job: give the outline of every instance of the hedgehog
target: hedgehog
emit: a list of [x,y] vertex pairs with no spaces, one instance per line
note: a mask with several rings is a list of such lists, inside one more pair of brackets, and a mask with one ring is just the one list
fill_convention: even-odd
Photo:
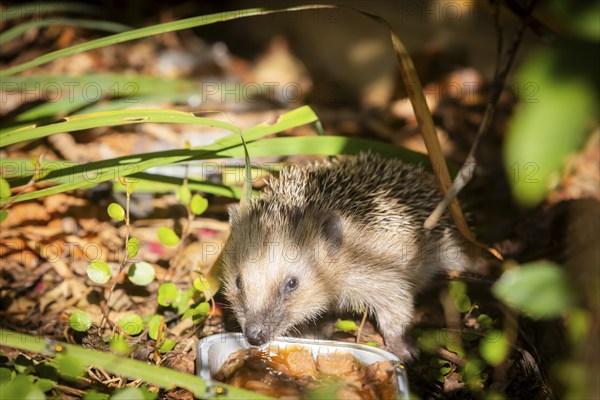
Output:
[[414,312],[414,297],[442,269],[466,270],[473,262],[469,244],[457,231],[448,215],[444,215],[434,229],[427,230],[422,226],[442,197],[433,175],[421,167],[394,159],[386,159],[370,152],[331,161],[317,162],[303,166],[292,165],[282,170],[278,179],[271,178],[263,195],[240,207],[235,205],[229,209],[230,235],[222,256],[222,277],[225,296],[248,342],[252,345],[259,346],[329,312],[366,312],[374,318],[388,349],[406,361],[415,357],[416,351],[406,334]]

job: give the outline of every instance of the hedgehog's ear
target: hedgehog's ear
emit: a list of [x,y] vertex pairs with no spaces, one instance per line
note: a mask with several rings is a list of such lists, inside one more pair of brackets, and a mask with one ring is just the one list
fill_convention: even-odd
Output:
[[331,253],[335,253],[341,248],[343,237],[343,227],[341,219],[336,213],[328,212],[324,217],[322,221],[321,228],[321,232],[323,236],[329,245],[329,249]]

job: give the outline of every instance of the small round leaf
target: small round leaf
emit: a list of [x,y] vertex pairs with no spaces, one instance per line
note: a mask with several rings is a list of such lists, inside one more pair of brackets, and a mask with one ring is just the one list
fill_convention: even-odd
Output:
[[190,207],[192,211],[195,215],[200,215],[204,213],[208,207],[208,201],[204,198],[197,194],[195,194],[192,198],[191,200]]
[[150,264],[146,262],[139,262],[134,264],[129,268],[128,277],[130,281],[136,285],[141,286],[146,286],[152,282],[155,278],[155,272],[154,267]]
[[148,324],[148,330],[149,328],[148,334],[151,339],[156,340],[157,340],[158,337],[160,332],[161,326],[161,324],[164,328],[164,317],[161,315],[154,315],[149,319]]
[[499,331],[494,330],[489,332],[480,342],[479,348],[481,357],[491,366],[496,366],[502,363],[508,355],[510,347],[506,335]]
[[137,335],[142,332],[144,328],[144,324],[142,319],[139,315],[135,314],[129,314],[120,320],[119,327],[126,333],[131,336]]
[[180,239],[176,233],[170,228],[166,227],[160,227],[158,230],[158,238],[161,243],[166,246],[174,246],[178,244],[180,240]]
[[178,190],[178,197],[180,201],[183,205],[188,205],[190,202],[191,197],[191,193],[189,187],[184,185],[185,186],[180,186]]
[[70,326],[73,330],[80,332],[85,332],[91,327],[92,323],[92,318],[90,314],[86,312],[78,310],[72,313],[69,318]]
[[158,348],[159,353],[165,353],[171,350],[175,347],[176,343],[177,342],[171,339],[165,339],[165,340],[162,345]]
[[177,300],[179,293],[175,284],[171,283],[164,283],[159,286],[158,293],[158,303],[162,306],[167,307]]
[[348,320],[341,320],[336,323],[336,329],[337,329],[344,332],[354,331],[358,330],[358,327],[354,321]]
[[117,203],[110,203],[107,209],[108,214],[110,217],[119,221],[123,221],[125,217],[125,211],[122,206]]
[[87,268],[87,274],[90,279],[94,282],[98,284],[104,284],[110,280],[112,274],[110,269],[107,264],[100,260],[97,260],[90,263]]
[[127,248],[127,254],[128,258],[133,258],[138,254],[140,245],[138,239],[133,237],[128,240],[126,248]]
[[110,341],[110,348],[113,353],[120,355],[126,356],[132,353],[134,349],[127,341],[125,337],[119,334],[115,334]]
[[11,196],[11,192],[10,185],[5,179],[1,178],[0,179],[0,198],[7,198]]

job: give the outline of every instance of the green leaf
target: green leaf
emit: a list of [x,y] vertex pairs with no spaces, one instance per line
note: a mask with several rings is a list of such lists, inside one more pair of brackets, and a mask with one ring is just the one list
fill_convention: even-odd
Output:
[[466,295],[467,291],[467,286],[465,282],[459,281],[452,281],[448,283],[448,289],[451,296],[455,299],[456,299],[461,296]]
[[158,337],[160,332],[160,328],[162,325],[164,330],[164,317],[161,315],[154,315],[149,319],[148,324],[148,334],[151,339],[156,340],[157,340]]
[[73,356],[72,355],[59,353],[56,357],[58,364],[58,369],[61,375],[70,378],[77,378],[81,377],[84,373],[85,369],[80,360]]
[[367,341],[369,342],[365,342],[364,344],[372,347],[377,347],[379,346],[378,343],[377,343],[373,341]]
[[505,360],[509,353],[510,347],[506,336],[503,332],[496,330],[490,330],[480,342],[479,349],[481,357],[491,366],[498,366]]
[[42,392],[47,392],[53,389],[54,387],[54,383],[52,380],[48,379],[41,378],[36,381],[35,384]]
[[185,206],[189,204],[191,199],[191,193],[189,188],[187,185],[183,185],[178,188],[177,195],[180,202]]
[[[151,36],[162,33],[170,32],[202,26],[219,22],[254,16],[289,11],[282,8],[277,9],[256,8],[222,12],[194,17],[176,21],[169,22],[132,30],[78,44],[73,46],[48,53],[26,62],[3,70],[0,76],[2,80],[9,76],[55,60],[94,49],[128,41]],[[310,9],[327,8],[332,8],[332,5],[308,5],[293,7],[297,11]]]
[[179,295],[179,291],[174,283],[164,283],[159,286],[158,291],[158,302],[160,306],[166,307],[170,306],[174,302],[176,301]]
[[45,400],[45,394],[24,375],[17,375],[8,383],[2,386],[1,389],[2,399]]
[[11,370],[7,368],[0,367],[0,387],[8,382],[13,379],[13,374]]
[[190,207],[193,213],[198,216],[204,213],[208,207],[208,201],[204,198],[197,194],[194,194],[194,195],[191,200]]
[[70,322],[70,327],[74,330],[80,332],[85,332],[91,327],[92,323],[92,318],[90,314],[83,311],[79,310],[72,313],[69,318]]
[[171,339],[165,339],[165,340],[162,345],[158,348],[159,353],[165,353],[171,350],[175,347],[176,343],[176,341]]
[[194,288],[198,291],[203,293],[209,291],[210,285],[210,284],[206,278],[202,276],[201,276],[194,278],[193,284]]
[[590,331],[589,328],[589,314],[586,310],[579,308],[575,307],[569,310],[567,322],[567,329],[571,343],[574,345],[584,342],[586,338]]
[[480,314],[477,318],[477,322],[482,330],[486,330],[491,326],[493,322],[492,318],[485,314]]
[[528,98],[523,99],[510,121],[504,147],[504,163],[516,200],[524,206],[532,207],[540,203],[546,196],[547,191],[558,183],[561,171],[570,155],[576,152],[581,146],[590,130],[590,121],[597,114],[598,100],[595,84],[585,79],[585,74],[566,64],[574,62],[568,53],[556,50],[546,49],[530,56],[518,75],[518,83],[520,88]]
[[8,216],[9,214],[8,210],[0,210],[0,223],[4,221]]
[[122,206],[117,203],[110,203],[107,209],[108,214],[110,217],[119,221],[123,221],[125,217],[125,211]]
[[113,353],[123,356],[127,356],[133,352],[134,348],[130,345],[125,337],[119,334],[115,334],[110,341],[110,348]]
[[494,285],[491,290],[497,298],[525,314],[537,319],[557,317],[574,303],[574,294],[567,283],[569,279],[562,268],[556,264],[539,262],[528,264],[506,271]]
[[1,178],[0,179],[0,198],[7,198],[11,197],[11,192],[10,185],[5,179]]
[[455,303],[456,307],[459,312],[464,313],[468,311],[471,307],[471,303],[470,298],[466,295],[460,295],[459,297],[455,298]]
[[107,264],[100,260],[97,260],[90,263],[87,268],[87,274],[90,279],[94,282],[98,284],[104,284],[110,280],[112,274],[110,269]]
[[127,387],[129,388],[118,389],[110,398],[110,400],[152,400],[156,398],[156,395],[149,392],[147,389],[141,388]]
[[155,271],[154,267],[150,264],[146,262],[139,262],[132,265],[131,266],[128,273],[128,279],[136,285],[141,286],[146,286],[152,282],[155,278]]
[[341,320],[336,322],[336,329],[345,332],[355,331],[358,330],[358,327],[354,321],[350,320]]
[[83,400],[107,400],[109,399],[109,395],[105,393],[98,392],[95,390],[91,389],[86,391],[84,397],[83,395]]
[[166,227],[160,227],[157,234],[159,240],[163,245],[168,246],[175,246],[179,243],[180,239],[177,234],[173,231],[173,229]]
[[127,257],[130,259],[136,257],[139,251],[140,244],[138,239],[133,237],[128,240],[126,248],[127,248]]
[[177,314],[182,314],[191,307],[190,301],[194,296],[194,289],[189,289],[184,291],[179,291],[178,296],[173,305],[177,310]]
[[144,324],[142,319],[139,315],[135,314],[129,314],[120,320],[119,327],[126,333],[131,336],[139,335],[144,329]]

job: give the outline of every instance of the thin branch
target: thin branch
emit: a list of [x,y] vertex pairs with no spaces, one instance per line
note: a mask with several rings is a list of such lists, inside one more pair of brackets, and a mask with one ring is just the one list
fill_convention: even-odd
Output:
[[[473,177],[477,161],[475,155],[478,151],[481,139],[488,131],[494,116],[496,106],[505,84],[506,79],[510,71],[527,26],[527,20],[523,19],[520,26],[506,55],[506,61],[503,68],[499,69],[489,98],[481,125],[480,125],[474,142],[464,163],[442,201],[438,204],[436,208],[427,219],[424,224],[425,229],[434,229],[446,208],[455,201],[457,195],[467,184]],[[534,8],[530,5],[529,12]]]

